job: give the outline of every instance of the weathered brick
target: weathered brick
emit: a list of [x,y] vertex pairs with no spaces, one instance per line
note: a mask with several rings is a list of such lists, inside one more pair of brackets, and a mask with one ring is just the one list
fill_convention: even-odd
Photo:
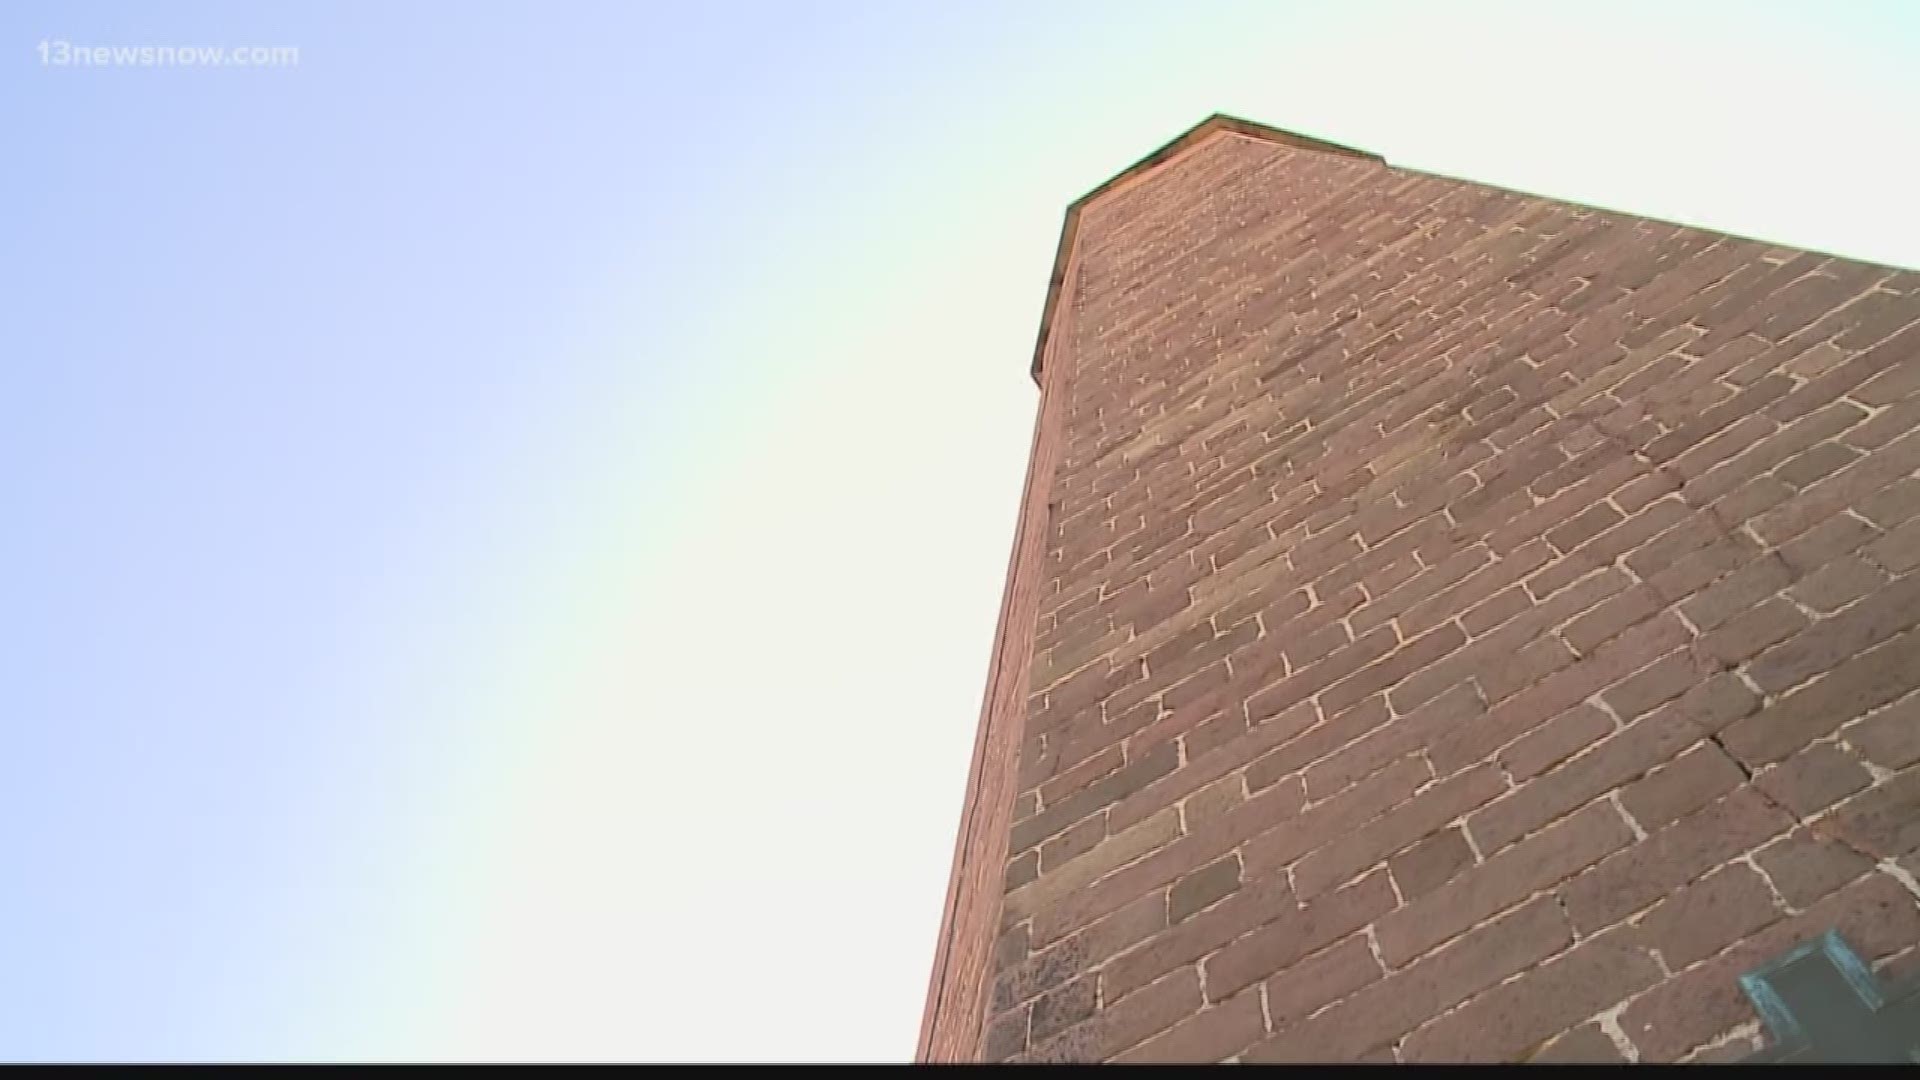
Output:
[[1562,1034],[1539,1053],[1528,1059],[1531,1064],[1605,1064],[1622,1063],[1628,1060],[1608,1035],[1595,1023],[1587,1023]]
[[1274,874],[1251,880],[1219,904],[1196,915],[1112,961],[1103,972],[1102,990],[1106,1001],[1114,1001],[1184,965],[1191,964],[1238,937],[1298,910],[1285,874]]
[[1002,969],[1023,961],[1028,954],[1029,930],[1025,923],[1020,923],[1003,932],[996,940],[992,967],[996,970]]
[[1796,583],[1787,591],[1794,601],[1823,614],[1830,614],[1883,587],[1888,581],[1887,575],[1873,565],[1857,557],[1843,557],[1824,566]]
[[1867,547],[1866,554],[1876,566],[1889,573],[1905,574],[1920,566],[1920,520],[1912,520],[1894,529]]
[[1560,956],[1473,999],[1464,1006],[1408,1037],[1399,1048],[1400,1061],[1495,1062],[1514,1059],[1547,1037],[1659,981],[1662,973],[1653,960],[1624,933],[1610,933],[1587,940]]
[[1378,980],[1383,974],[1363,935],[1352,935],[1308,958],[1295,963],[1266,981],[1265,990],[1268,1009],[1274,1030],[1282,1030],[1306,1017],[1318,1009]]
[[1606,503],[1596,503],[1574,516],[1563,525],[1549,531],[1545,534],[1548,541],[1558,552],[1565,553],[1619,523],[1624,516]]
[[1710,672],[1697,658],[1685,651],[1670,653],[1605,690],[1601,696],[1613,713],[1624,721],[1630,721],[1675,698],[1700,683]]
[[1648,948],[1657,950],[1670,970],[1683,969],[1784,916],[1775,903],[1765,881],[1750,867],[1739,863],[1723,866],[1657,904],[1637,925],[1637,937]]
[[1774,471],[1774,475],[1796,489],[1804,488],[1849,464],[1860,455],[1860,451],[1837,442],[1823,442],[1791,458]]
[[1403,801],[1430,777],[1427,768],[1410,755],[1337,794],[1302,811],[1291,828],[1267,830],[1252,840],[1243,851],[1249,872],[1261,872],[1289,864],[1329,840],[1347,835]]
[[1039,862],[1036,872],[1055,869],[1060,865],[1090,851],[1107,837],[1107,812],[1103,811],[1073,825],[1041,845],[1038,850]]
[[1684,644],[1689,639],[1685,628],[1669,614],[1643,623],[1599,648],[1592,656],[1564,669],[1496,706],[1476,723],[1464,725],[1436,741],[1428,753],[1435,769],[1444,775],[1486,757],[1489,753]]
[[1442,781],[1353,830],[1336,836],[1300,860],[1293,869],[1294,886],[1301,898],[1312,897],[1385,860],[1402,849],[1488,801],[1505,789],[1495,766],[1483,766]]
[[1285,711],[1316,694],[1321,690],[1393,650],[1398,645],[1392,627],[1381,626],[1319,662],[1251,695],[1246,704],[1248,714],[1256,724]]
[[1227,896],[1241,886],[1241,869],[1239,857],[1235,854],[1219,860],[1184,877],[1174,884],[1169,895],[1169,920],[1178,923]]
[[1723,675],[1712,680],[1596,744],[1593,748],[1517,789],[1470,817],[1466,827],[1484,854],[1494,852],[1554,818],[1648,772],[1700,738],[1753,708],[1755,701],[1733,675]]
[[1054,989],[1104,963],[1107,959],[1164,930],[1168,924],[1165,893],[1156,891],[1134,901],[1088,927],[1018,962],[1001,968],[993,986],[993,1004],[996,1009],[1009,1009],[1015,1004]]
[[1657,613],[1665,607],[1664,602],[1649,589],[1638,587],[1610,598],[1569,623],[1562,632],[1563,639],[1582,654],[1589,653],[1598,645],[1613,638],[1622,631]]
[[1820,744],[1808,748],[1800,754],[1771,766],[1755,775],[1754,784],[1770,798],[1801,818],[1811,817],[1849,795],[1868,786],[1873,781],[1868,772],[1852,755],[1832,744]]
[[1008,861],[1004,887],[1010,891],[1021,887],[1036,879],[1039,873],[1040,852],[1031,850]]
[[1245,992],[1227,1001],[1203,1010],[1114,1058],[1118,1063],[1216,1063],[1234,1055],[1265,1034],[1265,1024],[1258,992]]
[[[1910,632],[1890,639],[1834,666],[1822,679],[1781,699],[1750,717],[1731,723],[1722,732],[1722,742],[1749,767],[1779,760],[1853,719],[1920,686],[1920,634]],[[1830,636],[1819,645],[1785,655],[1785,661],[1832,649],[1835,643]],[[1773,669],[1775,679],[1802,662],[1781,663]]]
[[[1203,866],[1257,832],[1281,826],[1295,814],[1302,800],[1298,789],[1277,786],[1242,804],[1207,832],[1184,835],[1086,886],[1050,895],[1048,903],[1036,909],[1033,931],[1036,942],[1049,942],[1124,905],[1129,900]],[[1036,886],[1049,885],[1045,877]]]
[[1154,817],[1113,835],[1085,855],[1020,888],[1011,889],[1003,899],[1003,910],[1011,917],[1024,918],[1053,904],[1100,879],[1116,868],[1169,844],[1180,836],[1180,823],[1177,810],[1169,808]]
[[1773,597],[1734,617],[1701,637],[1696,646],[1700,653],[1725,668],[1731,668],[1802,631],[1810,621],[1791,603],[1778,597]]
[[1793,582],[1793,573],[1786,564],[1776,558],[1760,558],[1752,561],[1720,581],[1689,598],[1681,607],[1682,612],[1699,630],[1709,631],[1745,613]]
[[982,1060],[990,1063],[1002,1061],[1028,1048],[1029,1020],[1030,1006],[1023,1005],[1014,1011],[997,1016],[989,1023],[983,1041]]
[[[1186,765],[1149,784],[1113,807],[1109,815],[1114,829],[1123,828],[1230,774],[1266,751],[1297,737],[1319,717],[1313,703],[1307,702],[1233,737],[1219,747],[1201,754],[1190,754]],[[1267,776],[1256,773],[1254,788],[1267,787]]]
[[1035,998],[1031,1005],[1030,1038],[1035,1043],[1044,1041],[1061,1030],[1092,1015],[1096,1006],[1097,981],[1091,978],[1082,978]]
[[1197,970],[1189,966],[1172,973],[1121,1002],[1106,1004],[1099,1012],[1017,1059],[1037,1063],[1100,1062],[1194,1013],[1202,1004]]
[[1705,806],[1743,782],[1745,777],[1738,765],[1714,744],[1704,741],[1639,780],[1622,787],[1620,794],[1621,803],[1633,820],[1647,830],[1658,829]]
[[1596,802],[1453,878],[1424,898],[1411,902],[1379,920],[1375,929],[1382,960],[1394,968],[1595,863],[1632,842],[1634,836],[1610,805]]
[[1081,789],[1014,827],[1012,833],[1012,850],[1021,852],[1064,830],[1070,825],[1112,804],[1172,771],[1177,765],[1178,749],[1169,743],[1154,748],[1135,761]]
[[1791,829],[1793,819],[1747,789],[1738,789],[1724,798],[1664,828],[1647,839],[1600,863],[1564,887],[1565,908],[1574,925],[1586,933],[1608,926],[1737,855]]
[[1859,501],[1852,509],[1883,530],[1891,529],[1920,515],[1920,480],[1910,477],[1895,481]]
[[1124,754],[1119,744],[1113,744],[1056,775],[1036,788],[1041,807],[1049,806],[1116,771],[1125,764]]
[[1411,901],[1436,889],[1470,866],[1476,859],[1460,828],[1450,828],[1434,834],[1413,845],[1389,860],[1389,870],[1399,893],[1404,901]]
[[1796,908],[1805,908],[1874,869],[1874,862],[1845,844],[1805,828],[1798,828],[1788,835],[1770,843],[1754,854],[1754,860],[1786,902]]
[[1920,761],[1920,695],[1910,695],[1895,704],[1875,712],[1845,730],[1845,738],[1852,747],[1868,761],[1882,768],[1902,769]]
[[1570,945],[1572,936],[1551,898],[1543,897],[1460,939],[1449,947],[1365,987],[1310,1018],[1283,1030],[1245,1054],[1245,1060],[1256,1062],[1307,1061],[1349,1061],[1399,1038],[1423,1021]]
[[1853,552],[1879,535],[1874,528],[1851,516],[1836,514],[1777,548],[1778,557],[1798,574],[1809,573],[1833,560]]
[[1817,824],[1821,831],[1841,839],[1855,849],[1873,854],[1881,858],[1896,858],[1920,849],[1920,770],[1910,769],[1837,807],[1828,819]]
[[1392,653],[1326,689],[1319,696],[1320,708],[1329,713],[1337,713],[1374,694],[1387,690],[1408,676],[1436,662],[1465,643],[1465,632],[1449,623],[1406,643]]
[[1518,783],[1541,773],[1588,748],[1614,731],[1613,720],[1598,708],[1584,703],[1564,712],[1499,750],[1497,759],[1510,778]]
[[1222,818],[1245,801],[1244,779],[1236,774],[1223,777],[1197,790],[1183,801],[1183,817],[1189,829],[1198,829]]
[[[1359,736],[1306,771],[1305,778],[1310,799],[1323,799],[1427,745],[1436,735],[1483,713],[1485,708],[1472,684],[1461,684],[1413,710],[1410,715],[1388,722],[1384,704],[1367,709],[1365,714],[1350,720],[1340,716],[1329,722],[1330,727],[1338,726],[1338,735]],[[1330,732],[1327,741],[1338,736]]]
[[1208,995],[1217,1000],[1290,967],[1301,958],[1362,927],[1392,907],[1395,901],[1385,872],[1378,872],[1338,891],[1327,893],[1233,941],[1205,961],[1205,983]]

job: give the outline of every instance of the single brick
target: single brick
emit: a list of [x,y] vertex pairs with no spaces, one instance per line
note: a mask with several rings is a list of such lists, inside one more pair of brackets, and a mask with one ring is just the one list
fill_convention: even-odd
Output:
[[1598,1023],[1586,1023],[1557,1037],[1539,1053],[1528,1059],[1529,1063],[1542,1064],[1603,1064],[1622,1063],[1627,1061],[1611,1038],[1601,1029]]
[[1798,574],[1807,574],[1833,560],[1851,553],[1880,535],[1876,529],[1851,516],[1836,514],[1777,548],[1778,557]]
[[1809,621],[1794,605],[1784,599],[1773,597],[1728,621],[1699,639],[1696,649],[1725,668],[1730,668],[1799,633],[1808,625]]
[[1873,869],[1874,862],[1841,842],[1801,827],[1756,852],[1753,859],[1787,903],[1797,908],[1805,908]]
[[983,1040],[982,1060],[990,1063],[1003,1061],[1026,1049],[1028,1045],[1030,1006],[1023,1005],[1014,1011],[995,1017],[988,1026]]
[[1665,656],[1607,689],[1602,695],[1603,700],[1622,721],[1629,722],[1674,699],[1700,683],[1710,673],[1688,652],[1680,651]]
[[1887,572],[1895,574],[1905,574],[1920,565],[1920,520],[1909,520],[1867,547],[1866,553],[1873,563]]
[[1703,741],[1677,758],[1622,788],[1620,795],[1622,806],[1643,829],[1656,830],[1711,803],[1743,782],[1746,776],[1732,759],[1711,742]]
[[1795,456],[1775,470],[1774,475],[1796,489],[1804,488],[1849,464],[1860,455],[1859,451],[1838,442],[1825,442]]
[[1660,611],[1666,605],[1652,591],[1643,587],[1636,587],[1604,601],[1566,626],[1561,635],[1566,642],[1582,654],[1590,652],[1598,645],[1613,638],[1617,634]]
[[1793,582],[1794,577],[1790,568],[1778,558],[1764,557],[1750,561],[1724,579],[1702,590],[1684,603],[1681,610],[1694,625],[1704,631],[1709,631],[1747,612]]
[[1196,790],[1183,801],[1184,817],[1188,828],[1197,829],[1222,818],[1245,801],[1244,780],[1239,774],[1231,774]]
[[1869,762],[1886,769],[1902,769],[1920,761],[1920,695],[1910,695],[1897,703],[1875,712],[1843,731],[1848,743]]
[[1890,530],[1920,515],[1920,479],[1910,477],[1898,480],[1859,501],[1853,509],[1883,530]]
[[1040,871],[1045,872],[1055,870],[1062,864],[1090,851],[1107,837],[1107,812],[1103,811],[1079,822],[1042,844],[1038,850]]
[[1475,861],[1472,850],[1460,828],[1454,827],[1434,834],[1389,859],[1389,870],[1400,895],[1407,902],[1426,894],[1441,886]]
[[1169,920],[1178,923],[1232,893],[1241,886],[1241,869],[1239,855],[1232,854],[1182,878],[1172,886],[1169,896]]
[[1800,818],[1810,818],[1871,783],[1873,779],[1857,759],[1831,743],[1815,745],[1756,774],[1754,778],[1755,786]]
[[1008,892],[1017,889],[1035,880],[1039,874],[1040,852],[1030,850],[1008,861],[1005,877],[1004,887]]
[[1264,1035],[1266,1030],[1258,992],[1250,991],[1196,1014],[1114,1058],[1118,1063],[1170,1063],[1183,1064],[1216,1063],[1236,1054]]
[[1881,858],[1896,858],[1920,849],[1920,770],[1909,770],[1839,806],[1824,824],[1824,830],[1860,850],[1872,853]]
[[1544,772],[1593,745],[1616,730],[1612,720],[1606,713],[1591,705],[1581,704],[1561,714],[1499,750],[1498,757],[1501,766],[1514,781],[1523,781]]
[[1036,1043],[1044,1041],[1063,1029],[1092,1015],[1096,1005],[1097,980],[1090,977],[1076,980],[1037,998],[1031,1003],[1030,1040]]
[[1637,924],[1637,936],[1649,948],[1657,949],[1670,970],[1680,970],[1784,916],[1762,878],[1750,867],[1738,863],[1724,866],[1659,903]]
[[1797,602],[1823,614],[1830,614],[1884,586],[1888,580],[1887,575],[1864,559],[1848,556],[1829,563],[1801,580],[1789,590],[1789,595]]
[[1265,988],[1268,1010],[1274,1030],[1281,1030],[1318,1009],[1378,980],[1383,973],[1362,934],[1348,937],[1309,958],[1299,961],[1266,981]]

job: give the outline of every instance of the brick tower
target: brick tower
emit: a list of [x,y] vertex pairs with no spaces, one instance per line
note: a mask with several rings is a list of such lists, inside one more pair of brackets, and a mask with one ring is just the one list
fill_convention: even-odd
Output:
[[1831,929],[1887,980],[1920,962],[1920,275],[1405,171],[1363,153],[1216,116],[1070,208],[1032,370],[1043,397],[921,1039],[921,1060],[1711,1060],[1744,1056],[1769,1041],[1738,976]]

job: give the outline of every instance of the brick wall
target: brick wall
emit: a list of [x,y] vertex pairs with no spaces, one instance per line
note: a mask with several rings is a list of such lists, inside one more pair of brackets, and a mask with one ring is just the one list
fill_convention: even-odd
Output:
[[1046,407],[1055,425],[1028,577],[1035,602],[1002,630],[1031,694],[999,736],[1009,748],[989,833],[961,846],[1003,868],[970,996],[953,996],[945,1055],[1024,1060],[1665,1060],[1737,1056],[1757,1046],[1758,1028],[1734,978],[1764,958],[1830,927],[1895,974],[1920,964],[1920,478],[1920,276],[1536,199],[1219,131],[1081,208],[1046,359]]

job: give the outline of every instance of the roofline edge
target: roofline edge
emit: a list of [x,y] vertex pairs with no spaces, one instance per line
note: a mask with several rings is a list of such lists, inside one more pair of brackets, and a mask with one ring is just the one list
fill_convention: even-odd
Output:
[[1303,135],[1222,113],[1215,113],[1088,191],[1068,206],[1051,273],[1030,371],[1036,385],[1040,384],[1046,351],[1069,261],[1077,235],[1079,217],[1085,206],[1122,185],[1136,181],[1214,135],[1225,132],[1293,148],[1358,158],[1386,164],[1385,158],[1378,154]]

